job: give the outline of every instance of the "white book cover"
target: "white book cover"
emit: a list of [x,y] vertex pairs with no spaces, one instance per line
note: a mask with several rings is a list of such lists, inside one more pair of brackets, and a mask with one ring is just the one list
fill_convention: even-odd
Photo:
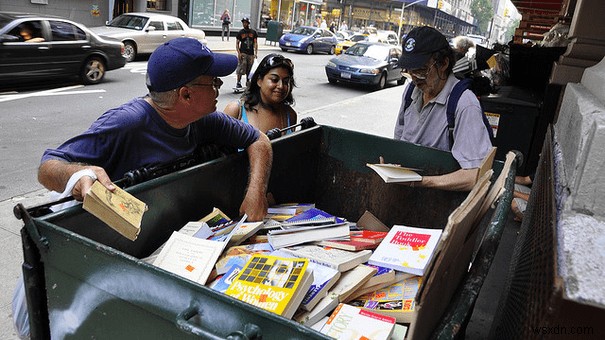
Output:
[[204,285],[211,273],[215,263],[223,250],[224,243],[210,240],[201,239],[174,231],[171,236],[154,262],[154,265],[198,283]]
[[420,181],[422,180],[422,176],[417,173],[418,169],[408,168],[393,164],[369,164],[365,164],[376,172],[383,180],[384,182],[389,183]]
[[298,322],[305,325],[313,325],[318,322],[324,317],[330,314],[338,304],[339,302],[338,296],[334,294],[328,293],[328,295],[321,299],[317,305],[310,311],[306,311],[301,309],[294,315],[293,319]]
[[328,294],[338,296],[339,302],[345,302],[349,296],[350,296],[358,289],[362,286],[377,272],[376,268],[361,264],[351,270],[343,273],[342,273],[341,277],[333,287]]
[[354,252],[333,248],[314,245],[309,245],[307,246],[300,246],[283,249],[286,251],[297,257],[307,258],[312,262],[327,266],[336,269],[341,272],[347,271],[362,263],[366,263],[372,254],[371,250],[365,250]]
[[435,249],[439,241],[442,231],[441,229],[435,229],[412,227],[398,225],[394,225],[389,232],[386,237],[375,250],[367,262],[370,264],[390,268],[419,276],[423,276],[427,267],[431,260]]
[[275,235],[271,234],[268,235],[268,241],[275,249],[292,246],[304,243],[339,237],[344,237],[349,235],[349,226],[345,224],[330,227],[293,232],[285,234],[279,234]]
[[396,321],[395,318],[364,310],[346,304],[340,303],[319,332],[340,340],[360,340],[364,339],[381,340],[389,340],[394,329]]

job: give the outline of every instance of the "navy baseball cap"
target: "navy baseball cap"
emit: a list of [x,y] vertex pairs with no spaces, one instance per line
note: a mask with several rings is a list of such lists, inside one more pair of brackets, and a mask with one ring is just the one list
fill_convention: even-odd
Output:
[[415,28],[410,31],[402,42],[402,55],[399,61],[401,67],[405,69],[418,69],[423,67],[428,61],[433,53],[442,49],[450,47],[445,36],[437,30],[431,27],[425,26]]
[[250,23],[250,21],[248,17],[245,17],[241,19],[242,22],[246,22]]
[[182,86],[202,75],[221,77],[231,74],[236,69],[238,61],[236,56],[228,54],[218,53],[214,53],[199,41],[192,38],[175,38],[159,46],[151,55],[148,61],[147,70],[147,79],[146,83],[149,90],[156,92],[164,92],[172,90]]

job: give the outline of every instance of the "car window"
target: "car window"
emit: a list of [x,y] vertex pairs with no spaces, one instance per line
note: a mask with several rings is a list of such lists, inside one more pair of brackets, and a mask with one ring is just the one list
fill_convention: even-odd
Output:
[[325,37],[332,37],[333,35],[330,31],[326,30],[322,30],[322,36]]
[[86,40],[86,33],[76,26],[70,23],[65,22],[61,21],[50,21],[51,31],[53,41],[65,41]]
[[154,28],[158,31],[163,31],[164,29],[164,27],[163,22],[159,21],[151,21],[148,27],[156,27]]
[[315,28],[303,27],[300,27],[296,28],[290,33],[295,34],[304,35],[308,36],[313,34],[316,30]]
[[166,22],[167,30],[171,31],[174,30],[183,30],[183,27],[178,22],[174,21],[168,21]]
[[145,17],[130,15],[120,15],[111,21],[108,26],[113,27],[117,27],[138,30],[142,30],[149,19]]
[[351,37],[350,40],[354,42],[358,42],[360,41],[367,40],[367,37],[363,35],[355,35]]
[[11,30],[8,35],[15,37],[17,42],[26,42],[26,40],[31,39],[38,38],[38,40],[43,37],[42,25],[42,21],[36,20],[30,20],[32,21],[27,21],[20,24]]
[[370,45],[363,43],[359,43],[361,44],[356,44],[346,50],[345,54],[357,56],[362,56],[372,58],[378,60],[386,60],[389,53],[389,49],[384,46],[378,45]]

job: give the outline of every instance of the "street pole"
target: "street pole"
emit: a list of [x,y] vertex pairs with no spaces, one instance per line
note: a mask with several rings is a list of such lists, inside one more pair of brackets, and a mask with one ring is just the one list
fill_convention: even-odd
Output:
[[418,0],[411,3],[407,5],[405,5],[405,1],[403,0],[402,1],[402,5],[399,22],[398,33],[398,38],[401,39],[401,34],[403,18],[404,10],[406,8],[422,1],[425,1],[423,0]]

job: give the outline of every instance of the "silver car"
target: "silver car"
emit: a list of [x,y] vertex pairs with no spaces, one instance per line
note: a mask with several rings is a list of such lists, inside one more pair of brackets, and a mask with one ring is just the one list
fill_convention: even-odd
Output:
[[124,45],[124,56],[127,61],[133,61],[138,54],[147,54],[151,53],[159,46],[165,42],[178,37],[186,37],[195,38],[205,45],[207,43],[204,30],[189,28],[186,23],[177,17],[161,14],[132,12],[123,14],[115,18],[102,27],[92,27],[91,30],[101,36],[114,38],[122,41]]

